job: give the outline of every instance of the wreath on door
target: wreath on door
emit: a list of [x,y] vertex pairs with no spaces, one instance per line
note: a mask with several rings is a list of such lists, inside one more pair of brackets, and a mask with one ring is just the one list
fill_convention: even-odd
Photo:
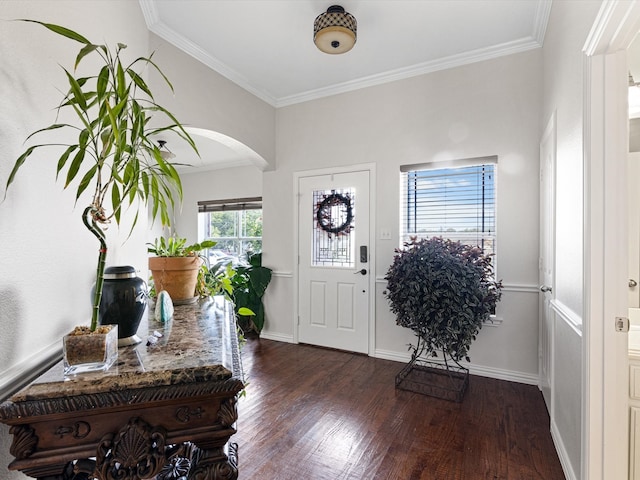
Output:
[[324,231],[330,234],[337,235],[348,235],[352,228],[352,222],[354,217],[351,196],[347,193],[337,193],[333,192],[319,201],[316,207],[316,218],[318,226]]

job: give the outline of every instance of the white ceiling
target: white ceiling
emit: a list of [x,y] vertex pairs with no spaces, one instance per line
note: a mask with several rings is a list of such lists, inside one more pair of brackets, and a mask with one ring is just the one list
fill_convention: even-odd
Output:
[[[148,28],[159,36],[273,106],[280,107],[387,82],[536,48],[542,45],[552,0],[194,0],[139,0]],[[180,169],[184,173],[246,165],[253,165],[263,170],[267,164],[260,155],[234,139],[208,130],[196,128],[189,130],[200,151],[199,158],[183,143],[168,137],[168,148],[176,154],[175,162],[191,165]],[[333,4],[339,4],[358,21],[357,42],[352,50],[342,55],[330,55],[320,52],[313,43],[313,25],[315,18]]]
[[[139,0],[149,29],[156,34],[275,107],[285,106],[329,95],[540,47],[542,43],[551,6],[550,0],[239,0]],[[351,51],[341,55],[329,55],[318,51],[313,42],[313,24],[315,17],[334,4],[342,5],[358,22],[357,43]]]

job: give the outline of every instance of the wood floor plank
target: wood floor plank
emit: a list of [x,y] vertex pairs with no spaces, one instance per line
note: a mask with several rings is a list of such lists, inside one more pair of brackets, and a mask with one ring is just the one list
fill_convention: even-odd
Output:
[[245,374],[248,382],[247,395],[239,400],[238,432],[232,439],[239,444],[239,480],[510,480],[563,480],[564,476],[549,431],[549,420],[541,394],[535,386],[473,376],[463,403],[457,403],[396,389],[394,381],[403,364],[360,355],[303,345],[296,345],[260,339],[250,339],[244,346],[242,352]]

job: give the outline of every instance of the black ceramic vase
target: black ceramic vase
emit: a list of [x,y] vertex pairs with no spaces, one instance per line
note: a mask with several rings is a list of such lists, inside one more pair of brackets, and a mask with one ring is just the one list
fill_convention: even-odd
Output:
[[141,340],[136,334],[147,304],[148,295],[146,282],[137,276],[133,266],[113,266],[105,268],[104,277],[104,283],[99,312],[99,321],[100,325],[113,324],[118,324],[118,346],[138,344]]

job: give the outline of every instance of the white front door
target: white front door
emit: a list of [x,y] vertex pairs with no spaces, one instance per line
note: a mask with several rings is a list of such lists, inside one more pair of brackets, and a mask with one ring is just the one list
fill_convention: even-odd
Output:
[[299,342],[368,354],[369,340],[369,292],[371,271],[369,221],[369,171],[352,172],[302,177],[298,178],[298,250],[299,254],[298,277],[298,338]]
[[554,286],[555,258],[555,176],[556,150],[556,126],[554,114],[548,124],[540,144],[540,253],[539,264],[540,268],[539,277],[540,284],[539,333],[539,385],[549,412],[551,414],[552,404],[551,397],[552,393],[553,355],[554,313],[552,309],[552,301],[555,297],[553,290]]

